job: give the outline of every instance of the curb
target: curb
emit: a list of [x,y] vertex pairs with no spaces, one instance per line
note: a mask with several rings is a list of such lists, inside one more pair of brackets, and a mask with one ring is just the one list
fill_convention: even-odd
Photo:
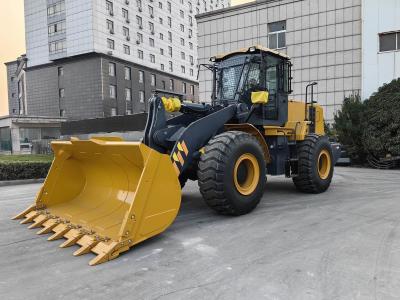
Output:
[[5,186],[19,185],[28,184],[39,183],[43,183],[45,179],[43,178],[39,179],[28,179],[16,180],[0,181],[0,187]]

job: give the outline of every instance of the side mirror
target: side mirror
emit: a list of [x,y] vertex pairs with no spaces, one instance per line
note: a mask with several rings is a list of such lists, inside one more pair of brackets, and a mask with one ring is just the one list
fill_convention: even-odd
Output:
[[251,102],[254,104],[264,104],[268,103],[269,97],[269,92],[267,91],[259,91],[255,92],[252,92],[251,95]]

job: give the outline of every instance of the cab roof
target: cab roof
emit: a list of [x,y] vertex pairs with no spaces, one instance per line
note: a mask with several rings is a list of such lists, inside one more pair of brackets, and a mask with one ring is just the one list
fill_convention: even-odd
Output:
[[243,48],[230,52],[221,54],[217,54],[217,55],[210,58],[211,61],[215,61],[216,62],[221,61],[237,54],[250,53],[257,52],[255,53],[263,52],[270,53],[276,56],[278,56],[285,59],[291,59],[285,54],[269,48],[264,47],[260,45],[254,45],[256,46],[251,46],[247,48]]

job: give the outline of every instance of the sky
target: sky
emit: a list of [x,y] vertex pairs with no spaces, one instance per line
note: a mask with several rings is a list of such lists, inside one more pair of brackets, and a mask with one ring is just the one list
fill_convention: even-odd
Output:
[[[24,19],[23,0],[0,0],[0,79],[0,116],[4,115],[8,115],[8,100],[7,91],[6,68],[4,63],[15,60],[16,58],[25,53]],[[236,5],[252,1],[253,0],[231,0],[231,5]]]

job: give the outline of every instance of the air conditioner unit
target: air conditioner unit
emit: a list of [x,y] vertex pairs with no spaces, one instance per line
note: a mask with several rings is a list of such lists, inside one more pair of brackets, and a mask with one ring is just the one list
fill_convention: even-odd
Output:
[[113,55],[113,51],[108,51],[107,54],[109,55]]
[[140,42],[139,40],[138,40],[136,40],[136,44],[138,44],[139,46]]
[[129,19],[128,19],[126,19],[126,23],[128,23],[129,25],[130,21]]
[[126,36],[126,40],[129,41],[130,41],[130,36]]

